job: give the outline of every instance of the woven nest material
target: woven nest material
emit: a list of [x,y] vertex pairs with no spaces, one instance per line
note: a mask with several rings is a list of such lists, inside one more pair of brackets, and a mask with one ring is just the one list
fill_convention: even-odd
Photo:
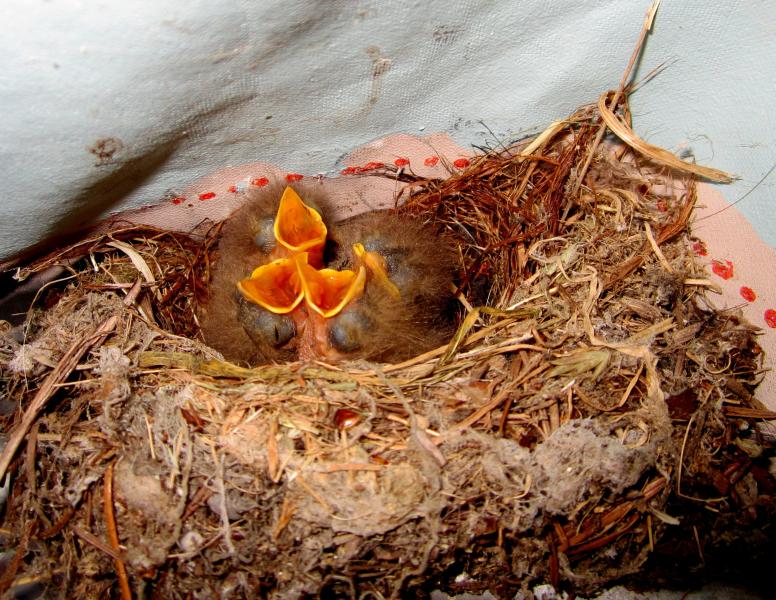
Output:
[[664,561],[685,560],[690,568],[709,565],[753,527],[763,536],[749,552],[771,548],[775,481],[766,468],[771,450],[752,423],[767,414],[754,397],[762,361],[754,329],[733,312],[719,312],[705,298],[711,283],[690,250],[688,221],[697,194],[693,177],[634,154],[626,147],[597,144],[600,112],[588,106],[538,136],[511,146],[488,149],[447,180],[427,180],[387,168],[376,174],[407,181],[398,210],[436,223],[460,239],[462,298],[467,314],[449,345],[399,364],[297,362],[248,368],[226,363],[197,339],[196,307],[206,290],[217,227],[191,235],[134,227],[115,230],[60,251],[20,269],[21,279],[57,264],[67,264],[71,275],[40,293],[19,343],[8,329],[3,337],[0,362],[5,397],[21,406],[3,418],[10,477],[2,521],[3,591],[46,587],[52,596],[246,597],[422,597],[437,586],[451,593],[488,590],[504,598],[541,581],[587,594],[628,575],[659,572]]

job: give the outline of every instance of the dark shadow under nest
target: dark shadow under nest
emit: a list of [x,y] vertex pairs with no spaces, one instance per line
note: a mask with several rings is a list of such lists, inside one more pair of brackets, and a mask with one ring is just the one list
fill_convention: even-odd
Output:
[[5,398],[21,407],[2,416],[6,449],[3,470],[10,475],[2,522],[2,591],[45,588],[51,596],[240,597],[424,597],[437,586],[449,593],[490,591],[505,599],[542,581],[571,592],[589,594],[621,580],[644,585],[690,586],[712,575],[755,578],[773,549],[774,479],[769,466],[774,447],[755,423],[774,416],[755,399],[763,362],[754,329],[737,314],[716,310],[705,295],[712,285],[689,249],[689,221],[696,194],[695,180],[617,146],[598,144],[599,112],[590,106],[532,139],[473,158],[469,167],[445,180],[427,180],[387,169],[378,174],[407,181],[399,211],[436,222],[460,240],[463,298],[484,297],[483,306],[469,306],[451,344],[399,364],[297,362],[248,368],[226,363],[197,339],[196,304],[205,291],[217,228],[195,235],[124,226],[23,266],[19,279],[64,264],[66,279],[41,291],[19,341],[8,325],[0,349],[0,374]]

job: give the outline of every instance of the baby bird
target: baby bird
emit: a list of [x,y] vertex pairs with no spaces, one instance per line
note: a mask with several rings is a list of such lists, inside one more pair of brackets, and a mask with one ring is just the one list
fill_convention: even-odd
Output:
[[[278,242],[275,227],[281,201],[285,196],[285,186],[273,185],[248,191],[245,205],[227,219],[223,227],[209,289],[209,297],[199,316],[203,337],[210,346],[218,350],[229,360],[252,365],[274,361],[293,360],[297,353],[297,331],[298,321],[293,314],[273,312],[247,299],[237,286],[238,282],[250,277],[257,268],[290,253],[290,248],[301,238],[313,238],[322,250],[326,235],[325,222],[328,209],[325,195],[313,186],[295,185],[292,189],[304,198],[304,204],[312,208],[319,218],[312,214],[302,205],[292,203],[286,206],[286,230],[279,232],[286,245]],[[310,250],[303,242],[297,249]]]
[[333,226],[329,234],[333,255],[329,263],[332,267],[352,269],[363,263],[367,266],[367,282],[362,296],[348,305],[328,322],[328,340],[330,353],[339,358],[360,358],[385,362],[397,362],[444,344],[453,334],[456,321],[456,303],[452,292],[457,262],[456,252],[451,242],[432,227],[387,211],[377,211],[356,216]]

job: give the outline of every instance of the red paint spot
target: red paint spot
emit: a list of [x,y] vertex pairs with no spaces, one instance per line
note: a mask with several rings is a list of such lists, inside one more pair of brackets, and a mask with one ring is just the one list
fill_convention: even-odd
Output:
[[381,162],[370,162],[366,164],[359,170],[362,171],[367,171],[385,167],[385,164]]
[[468,159],[464,158],[459,158],[455,160],[453,164],[456,168],[463,169],[469,166],[470,165],[470,161]]
[[432,157],[427,157],[424,161],[424,165],[428,167],[432,167],[436,166],[439,160],[439,156],[430,156]]
[[659,211],[662,212],[667,212],[668,210],[668,205],[666,201],[661,199],[657,201],[656,205]]
[[772,309],[767,309],[764,314],[764,318],[767,325],[771,328],[776,328],[776,310]]
[[708,252],[704,241],[699,241],[692,244],[692,248],[696,255],[701,256],[707,256]]
[[178,205],[182,203],[186,199],[183,197],[176,197],[172,199],[172,203],[176,205]]
[[203,193],[198,196],[200,200],[208,200],[213,198],[217,196],[215,192],[206,192],[208,193]]
[[228,188],[228,192],[233,193],[237,193],[237,189],[236,185],[232,185]]
[[266,186],[269,182],[269,180],[265,177],[262,177],[258,178],[253,178],[250,180],[250,184],[254,186],[261,187]]
[[358,168],[354,166],[350,166],[343,169],[339,172],[343,175],[350,175],[355,174],[358,170]]
[[286,180],[289,182],[293,182],[302,180],[304,176],[302,174],[292,173],[288,173],[286,176]]
[[406,158],[402,157],[401,157],[394,160],[394,165],[398,167],[402,167],[407,166],[410,164],[410,160]]
[[751,288],[743,285],[740,289],[740,293],[741,297],[745,299],[748,302],[754,302],[756,299],[756,293]]
[[716,259],[712,261],[712,271],[717,275],[722,278],[726,280],[731,279],[734,275],[734,267],[732,262],[728,260],[721,261]]

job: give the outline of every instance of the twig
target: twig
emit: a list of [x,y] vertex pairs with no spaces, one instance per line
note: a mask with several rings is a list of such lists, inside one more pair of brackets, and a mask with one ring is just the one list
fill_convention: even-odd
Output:
[[651,230],[649,223],[645,222],[644,225],[645,233],[650,246],[661,264],[668,273],[672,274],[675,273],[657,244]]
[[732,418],[756,419],[771,420],[776,420],[776,411],[764,409],[735,406],[723,406],[722,409],[725,415]]
[[[113,506],[113,463],[109,463],[104,476],[103,485],[103,511],[105,519],[107,532],[111,548],[118,553],[120,552],[120,546]],[[114,558],[121,594],[122,600],[130,600],[132,599],[126,567],[120,554],[116,554]]]
[[35,423],[32,428],[28,437],[27,442],[25,466],[28,489],[31,496],[37,495],[36,467],[37,441],[39,423]]
[[375,472],[384,470],[384,466],[379,464],[365,463],[331,463],[319,468],[312,469],[313,472],[330,473],[345,471],[371,471]]
[[702,567],[705,566],[705,560],[704,556],[701,542],[697,527],[693,524],[693,533]]
[[186,520],[213,495],[213,491],[204,485],[199,488],[190,501],[183,512],[181,518],[182,522]]
[[410,402],[397,386],[392,383],[379,368],[375,366],[374,369],[382,381],[394,394],[401,402],[409,417],[410,431],[410,437],[436,462],[439,467],[443,467],[446,463],[447,459],[437,447],[435,442],[430,439],[423,428],[418,425],[417,418]]
[[451,432],[456,432],[467,428],[474,424],[487,414],[496,409],[500,404],[506,400],[510,393],[514,391],[519,384],[534,377],[543,371],[550,367],[549,363],[545,363],[526,374],[513,380],[498,393],[495,398],[475,411],[463,420],[455,424],[442,435],[438,438],[436,443],[441,443],[446,440]]
[[[617,90],[614,95],[611,102],[612,110],[615,110],[621,98],[625,92],[625,87],[637,60],[642,50],[647,35],[651,29],[654,18],[661,0],[655,0],[648,10],[637,42],[624,72]],[[587,172],[594,156],[597,148],[600,144],[607,128],[605,121],[600,123],[599,129],[594,140],[589,149],[584,163],[580,169],[572,190],[572,197],[576,196]]]
[[568,556],[574,556],[605,546],[627,532],[640,520],[640,514],[633,514],[623,526],[609,534],[577,547],[575,547],[568,552]]
[[640,138],[629,126],[622,122],[615,112],[616,108],[613,100],[611,108],[607,102],[610,92],[606,92],[598,100],[599,111],[607,127],[622,141],[636,151],[654,161],[676,170],[693,174],[718,183],[731,183],[736,179],[727,173],[720,170],[681,160],[672,153],[665,149],[648,143]]
[[73,525],[68,529],[71,531],[84,541],[111,557],[116,561],[121,560],[121,551],[113,548],[103,540],[90,532]]
[[282,469],[280,465],[279,452],[277,443],[278,425],[277,415],[274,415],[270,420],[266,446],[267,450],[267,466],[268,474],[273,483],[278,483],[282,474]]
[[231,525],[229,520],[227,504],[226,489],[224,479],[224,455],[218,456],[214,445],[211,448],[214,464],[216,468],[216,475],[215,479],[220,497],[219,508],[222,524],[222,536],[230,556],[234,556],[236,552],[232,539]]
[[296,511],[296,507],[293,502],[287,496],[283,502],[277,524],[276,524],[272,534],[272,539],[277,542],[282,532],[291,520]]
[[10,588],[27,552],[30,540],[36,526],[37,521],[33,520],[27,522],[22,535],[14,550],[14,555],[4,567],[4,571],[0,577],[0,593],[5,597],[5,592]]
[[297,483],[321,505],[321,506],[330,516],[334,516],[333,510],[330,504],[319,494],[311,487],[301,475],[297,474],[293,480]]
[[52,524],[52,526],[38,534],[38,538],[43,540],[48,539],[57,535],[72,518],[75,514],[75,510],[72,506],[68,506],[63,512],[57,521]]

